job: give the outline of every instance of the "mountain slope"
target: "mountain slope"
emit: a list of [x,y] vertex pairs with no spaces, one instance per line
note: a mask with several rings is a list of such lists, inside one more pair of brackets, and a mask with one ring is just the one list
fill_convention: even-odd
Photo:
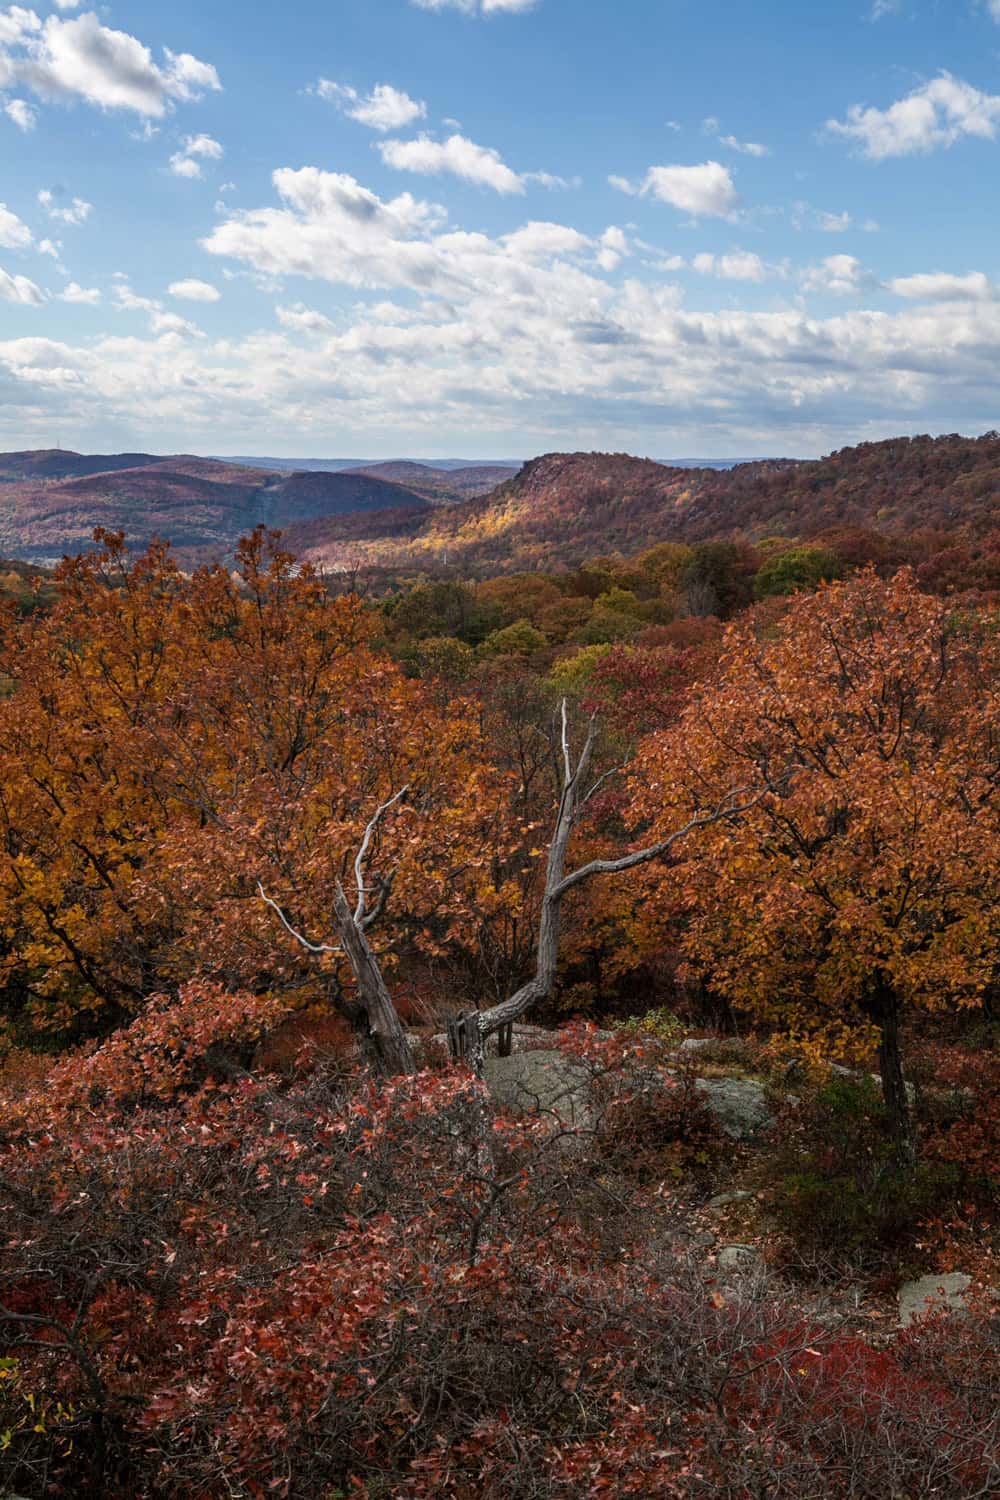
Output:
[[809,537],[834,529],[863,527],[904,534],[917,529],[965,530],[979,534],[1000,526],[1000,435],[991,432],[976,440],[957,436],[901,438],[844,449],[818,461],[762,460],[727,470],[674,468],[622,454],[549,454],[534,460],[492,494],[391,528],[378,516],[363,537],[352,523],[349,548],[340,522],[315,522],[300,540],[308,555],[335,567],[346,556],[387,567],[428,566],[442,562],[478,573],[572,566],[603,551],[635,552],[659,540],[694,542],[740,536],[755,540],[774,535]]
[[514,478],[518,472],[517,466],[485,465],[472,465],[459,469],[439,469],[427,464],[410,461],[393,461],[384,463],[360,466],[347,472],[379,478],[404,485],[423,494],[436,503],[450,503],[488,494],[501,484]]
[[[144,463],[130,466],[113,462],[109,469],[76,477],[49,476],[45,471],[57,465],[54,455],[0,454],[0,552],[23,558],[50,558],[89,547],[95,526],[124,530],[131,546],[142,547],[155,535],[169,539],[189,563],[229,554],[239,537],[260,523],[279,529],[313,518],[402,509],[421,511],[429,509],[428,498],[401,485],[366,476],[337,473],[278,473],[188,456],[161,459],[143,455]],[[60,455],[60,464],[86,470],[90,461],[78,455]]]

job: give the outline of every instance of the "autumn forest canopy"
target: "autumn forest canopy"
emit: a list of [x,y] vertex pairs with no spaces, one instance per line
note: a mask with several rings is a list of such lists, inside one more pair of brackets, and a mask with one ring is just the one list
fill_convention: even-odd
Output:
[[[868,444],[813,465],[767,464],[715,475],[608,455],[549,455],[478,498],[422,490],[402,512],[359,483],[372,508],[255,527],[215,553],[103,528],[55,567],[3,564],[0,643],[0,1494],[170,1499],[623,1496],[795,1500],[987,1496],[1000,1485],[997,1286],[1000,1275],[1000,537],[994,505],[1000,438]],[[963,1306],[899,1323],[899,1284],[962,1273]],[[81,503],[93,476],[20,476],[14,506]]]

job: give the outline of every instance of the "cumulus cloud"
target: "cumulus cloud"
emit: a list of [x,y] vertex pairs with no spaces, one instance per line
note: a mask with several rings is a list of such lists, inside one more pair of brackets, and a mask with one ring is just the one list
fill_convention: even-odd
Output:
[[0,299],[26,305],[38,305],[44,301],[44,295],[37,285],[24,276],[10,274],[0,267]]
[[607,273],[616,270],[623,258],[629,254],[629,242],[625,233],[619,226],[609,226],[602,234],[596,260],[599,267]]
[[154,334],[186,335],[201,338],[205,336],[197,326],[175,313],[164,310],[162,303],[158,300],[135,293],[121,273],[116,273],[118,279],[113,292],[115,304],[120,310],[141,312],[149,314],[149,327]]
[[723,279],[740,281],[761,282],[768,277],[768,268],[757,254],[746,251],[738,251],[729,254],[717,255],[702,252],[694,256],[691,263],[694,270],[701,274],[714,276]]
[[[206,244],[225,274],[244,276],[267,290],[267,313],[252,334],[211,338],[120,278],[111,296],[120,332],[74,339],[0,337],[0,429],[43,439],[54,417],[95,433],[121,422],[160,433],[163,444],[217,451],[223,433],[235,452],[267,430],[286,430],[324,446],[346,431],[403,449],[422,433],[474,431],[502,442],[496,451],[534,451],[579,444],[646,451],[694,451],[690,442],[717,442],[722,451],[815,451],[891,431],[981,430],[995,421],[995,370],[1000,358],[1000,299],[943,297],[940,283],[872,308],[862,298],[878,288],[854,257],[833,257],[805,273],[795,305],[766,309],[693,310],[660,271],[682,267],[637,239],[626,224],[587,234],[568,224],[530,221],[508,233],[473,233],[448,221],[441,208],[407,193],[384,200],[351,177],[309,167],[275,173],[274,192],[249,211],[227,210]],[[700,262],[701,275],[758,274],[748,251],[733,249]],[[323,285],[355,289],[327,316]],[[840,306],[824,307],[820,300],[839,290],[848,293]]]
[[207,134],[185,136],[182,149],[170,156],[169,169],[175,175],[187,178],[200,178],[202,174],[202,163],[207,160],[220,160],[224,154],[223,146],[216,140]]
[[826,128],[829,133],[856,143],[867,158],[874,161],[928,152],[936,148],[948,148],[964,137],[995,140],[1000,119],[1000,95],[990,95],[943,71],[938,77],[916,89],[884,110],[856,105],[849,109],[846,121],[828,120]]
[[652,166],[638,189],[623,178],[611,177],[609,182],[618,189],[643,196],[650,196],[695,216],[731,217],[739,202],[730,170],[713,159],[700,165]]
[[723,134],[720,121],[715,116],[709,116],[703,122],[703,133],[713,136],[722,145],[739,153],[758,158],[762,158],[771,154],[769,150],[764,144],[748,141],[743,141],[731,134]]
[[453,134],[443,141],[436,141],[425,135],[406,141],[395,139],[378,143],[378,149],[385,164],[395,169],[426,175],[450,174],[470,182],[489,187],[504,195],[524,193],[524,179],[504,163],[499,153],[492,148],[483,147],[458,134]]
[[852,255],[842,254],[827,257],[818,265],[806,269],[800,277],[803,290],[842,296],[858,295],[866,286],[871,285],[871,280],[858,259]]
[[31,104],[24,100],[16,98],[6,102],[3,106],[3,111],[10,120],[21,130],[26,133],[34,129],[37,119],[38,112]]
[[61,301],[72,304],[87,305],[97,305],[101,300],[101,293],[98,288],[83,288],[73,280],[58,295]]
[[275,310],[279,323],[284,327],[294,332],[317,335],[328,333],[333,327],[331,320],[323,314],[299,303],[291,306],[277,305]]
[[78,197],[72,197],[67,204],[62,204],[55,193],[46,189],[38,191],[37,200],[47,214],[49,218],[73,226],[78,226],[86,221],[93,209],[93,205]]
[[427,116],[427,105],[388,84],[377,84],[368,95],[362,96],[352,87],[338,84],[326,78],[321,78],[309,91],[336,104],[348,117],[379,132],[401,129]]
[[175,53],[164,47],[162,63],[155,62],[150,48],[130,34],[103,26],[95,14],[90,11],[66,21],[54,14],[42,21],[35,12],[15,6],[0,16],[0,81],[6,87],[25,86],[41,98],[65,102],[81,100],[104,109],[126,109],[147,117],[161,117],[178,102],[189,101],[222,87],[215,67],[187,53]]
[[984,273],[976,272],[960,275],[942,272],[916,274],[892,279],[887,283],[889,290],[897,295],[908,299],[932,302],[948,301],[991,300],[995,294],[994,286]]
[[[302,275],[358,287],[404,288],[453,297],[466,297],[478,286],[516,298],[530,296],[542,276],[556,288],[562,275],[568,285],[577,272],[567,261],[593,251],[594,241],[568,226],[534,221],[499,239],[449,228],[443,209],[406,193],[384,201],[350,176],[306,167],[278,169],[272,179],[283,206],[230,214],[202,243],[210,253],[237,259],[268,276]],[[539,269],[539,263],[559,264],[559,271]]]
[[410,0],[418,8],[432,11],[455,10],[471,15],[483,15],[525,12],[533,8],[538,0]]
[[[125,280],[119,279],[114,288],[113,296],[116,304],[121,310],[154,312],[160,309],[162,305],[154,299],[147,298],[134,292]],[[115,273],[120,277],[121,273]]]
[[205,336],[197,326],[177,314],[170,312],[157,311],[152,314],[150,321],[150,326],[153,332],[157,334],[171,333],[201,338]]
[[192,278],[173,281],[168,287],[168,293],[176,299],[207,303],[213,303],[220,300],[221,294],[215,286],[203,280]]
[[32,234],[26,224],[11,210],[4,203],[0,202],[0,248],[15,249],[26,249],[32,244]]

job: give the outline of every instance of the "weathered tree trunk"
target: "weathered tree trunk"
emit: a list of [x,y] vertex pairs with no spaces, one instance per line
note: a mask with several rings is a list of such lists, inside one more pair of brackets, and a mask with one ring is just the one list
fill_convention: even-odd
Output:
[[884,1101],[888,1112],[890,1133],[907,1160],[915,1160],[915,1146],[912,1121],[903,1069],[899,1040],[899,1008],[895,992],[884,971],[879,971],[875,978],[872,991],[870,1009],[872,1017],[879,1029],[879,1068]]
[[571,889],[601,874],[617,874],[666,857],[676,843],[693,830],[742,815],[771,789],[767,786],[738,788],[723,798],[716,808],[696,815],[672,834],[657,843],[614,860],[594,860],[567,875],[565,869],[568,844],[582,807],[605,778],[588,791],[584,790],[594,747],[594,721],[574,767],[569,741],[565,700],[562,706],[562,792],[554,831],[549,851],[540,920],[535,973],[518,991],[498,1004],[466,1020],[466,1058],[478,1076],[483,1072],[486,1042],[492,1034],[512,1026],[523,1015],[550,995],[557,971],[563,900]]
[[[562,788],[555,828],[549,850],[539,928],[535,974],[514,994],[486,1011],[462,1015],[460,1024],[449,1026],[453,1046],[481,1078],[483,1073],[487,1038],[498,1032],[508,1036],[514,1023],[551,993],[557,969],[563,899],[570,890],[600,874],[616,874],[665,857],[677,842],[694,830],[743,815],[773,789],[769,784],[734,789],[712,810],[695,814],[687,823],[659,842],[614,860],[594,860],[567,875],[565,869],[568,843],[581,809],[607,777],[584,792],[592,756],[595,732],[593,719],[575,767],[570,747],[566,705],[563,701],[561,726]],[[357,1001],[339,1008],[349,1017],[366,1063],[381,1075],[413,1074],[416,1070],[412,1051],[365,933],[383,912],[393,880],[391,875],[376,882],[380,894],[374,908],[368,911],[364,861],[381,818],[408,794],[406,786],[377,809],[368,824],[353,867],[358,900],[353,913],[339,880],[335,888],[334,907],[340,941],[338,945],[315,944],[294,928],[280,906],[257,883],[258,897],[274,910],[287,931],[309,954],[343,953],[350,963],[357,989]]]
[[352,1013],[352,1021],[359,1047],[366,1062],[377,1073],[384,1076],[415,1073],[416,1069],[412,1051],[385,983],[377,960],[339,882],[334,892],[334,908],[341,944],[351,966],[357,989],[357,1004]]

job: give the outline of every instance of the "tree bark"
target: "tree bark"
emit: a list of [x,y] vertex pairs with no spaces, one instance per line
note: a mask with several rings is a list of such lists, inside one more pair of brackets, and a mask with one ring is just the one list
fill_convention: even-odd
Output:
[[369,1066],[382,1077],[416,1072],[412,1050],[386,986],[377,960],[339,882],[334,892],[334,908],[341,944],[351,966],[357,989],[358,1008],[353,1023],[360,1050]]
[[915,1160],[915,1147],[912,1123],[899,1042],[899,1010],[897,996],[887,976],[880,969],[874,979],[870,1007],[872,1016],[879,1029],[879,1045],[878,1058],[883,1097],[889,1117],[889,1126],[892,1137],[907,1160]]

